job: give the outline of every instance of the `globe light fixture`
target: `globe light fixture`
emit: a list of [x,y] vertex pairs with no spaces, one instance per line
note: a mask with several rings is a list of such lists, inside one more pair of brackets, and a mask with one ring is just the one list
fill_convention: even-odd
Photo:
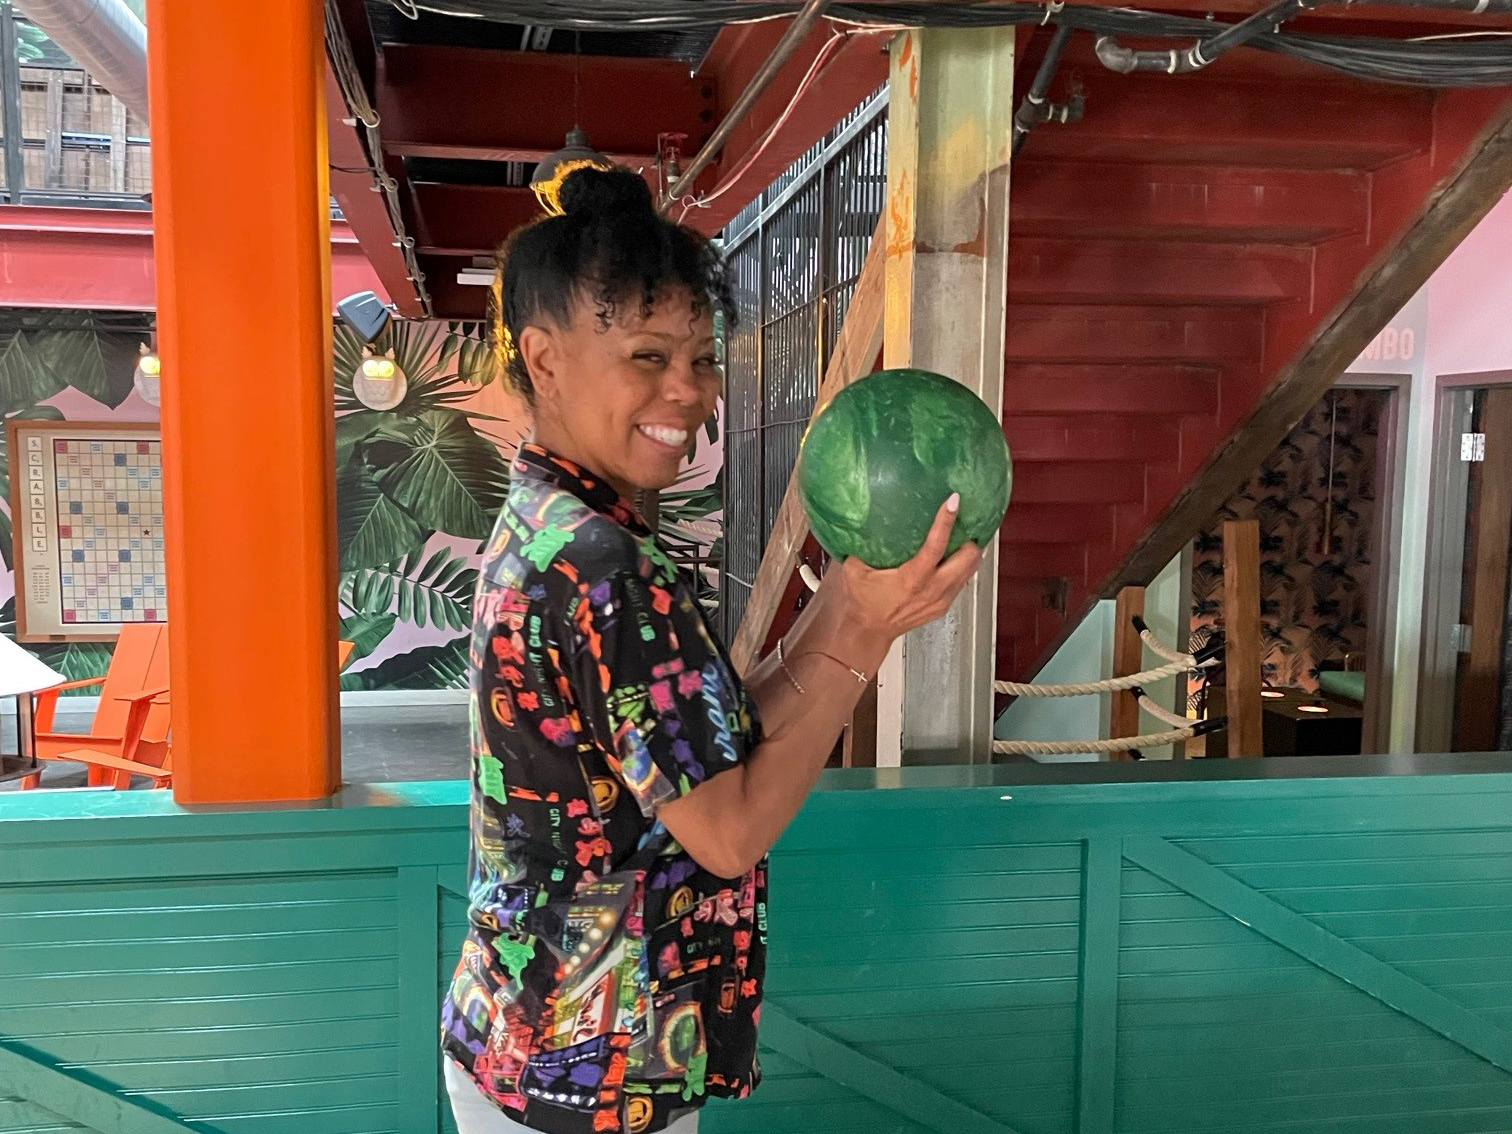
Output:
[[374,355],[370,349],[364,348],[362,361],[353,376],[353,392],[358,401],[369,409],[380,411],[392,410],[402,403],[407,394],[407,375],[394,359],[394,353],[392,349],[383,354]]
[[144,343],[140,345],[139,360],[133,374],[133,386],[144,401],[155,407],[160,405],[160,391],[161,361],[156,352],[148,344]]

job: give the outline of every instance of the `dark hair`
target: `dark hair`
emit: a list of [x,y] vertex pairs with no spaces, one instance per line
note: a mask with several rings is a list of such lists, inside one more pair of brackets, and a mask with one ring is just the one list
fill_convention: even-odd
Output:
[[534,389],[526,364],[516,347],[521,331],[545,318],[565,327],[580,297],[592,302],[601,328],[606,330],[632,305],[645,318],[668,290],[683,286],[691,293],[696,313],[712,305],[732,327],[736,314],[729,271],[715,246],[700,234],[657,213],[646,181],[631,171],[584,166],[569,171],[545,200],[559,211],[516,231],[498,252],[492,318],[496,349],[510,385],[533,405]]

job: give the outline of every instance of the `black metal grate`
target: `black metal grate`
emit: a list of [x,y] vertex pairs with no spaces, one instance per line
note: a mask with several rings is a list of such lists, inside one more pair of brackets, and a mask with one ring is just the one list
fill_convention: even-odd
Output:
[[855,109],[732,221],[725,234],[740,307],[740,322],[728,342],[725,445],[725,554],[722,571],[721,612],[725,634],[732,639],[745,612],[757,568],[776,518],[817,393],[823,370],[845,314],[886,194],[886,96],[880,90]]

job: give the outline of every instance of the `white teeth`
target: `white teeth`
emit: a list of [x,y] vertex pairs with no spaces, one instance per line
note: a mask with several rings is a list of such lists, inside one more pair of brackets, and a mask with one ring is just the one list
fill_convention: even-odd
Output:
[[687,430],[669,427],[643,424],[637,427],[643,434],[656,441],[673,446],[681,446],[686,444],[689,434]]

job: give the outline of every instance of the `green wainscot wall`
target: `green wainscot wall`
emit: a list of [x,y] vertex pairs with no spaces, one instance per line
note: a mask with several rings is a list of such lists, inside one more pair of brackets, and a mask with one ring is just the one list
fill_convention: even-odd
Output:
[[[830,774],[773,856],[770,995],[762,1021],[766,1082],[750,1100],[709,1106],[705,1134],[1197,1134],[1208,1131],[1325,1134],[1483,1134],[1512,1131],[1512,756],[867,771]],[[352,788],[326,804],[300,809],[182,810],[163,793],[35,793],[0,796],[0,1133],[423,1134],[452,1129],[438,1087],[435,1010],[463,926],[464,784]]]

